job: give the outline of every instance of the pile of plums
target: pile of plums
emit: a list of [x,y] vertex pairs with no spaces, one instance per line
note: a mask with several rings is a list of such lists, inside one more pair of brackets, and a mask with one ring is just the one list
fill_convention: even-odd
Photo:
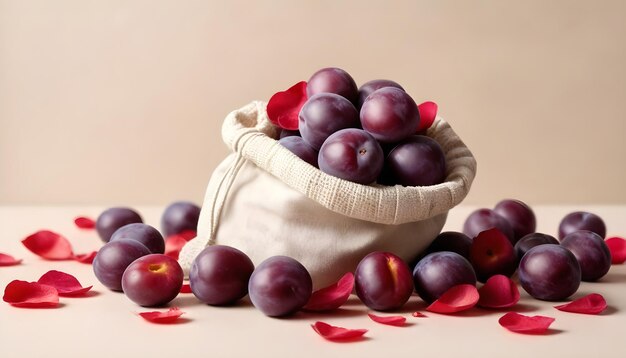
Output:
[[[142,306],[156,306],[166,304],[177,296],[183,283],[183,270],[175,259],[165,254],[165,241],[162,234],[155,228],[144,223],[140,215],[132,209],[124,207],[115,207],[106,210],[100,214],[96,222],[96,229],[100,237],[106,243],[98,252],[93,262],[93,269],[96,277],[106,287],[115,291],[123,291],[128,298]],[[196,231],[200,210],[198,206],[189,202],[175,202],[167,207],[162,216],[161,225],[162,232],[166,237],[190,230]]]
[[[464,225],[464,232],[441,232],[416,262],[413,269],[394,253],[375,251],[362,258],[355,271],[355,293],[368,308],[381,311],[395,310],[403,306],[415,291],[425,302],[432,303],[454,285],[482,283],[497,274],[510,276],[517,270],[521,286],[533,297],[543,300],[563,300],[576,292],[581,281],[596,281],[608,272],[612,258],[603,237],[606,232],[605,223],[595,214],[584,212],[574,212],[564,217],[559,226],[559,240],[552,236],[536,232],[536,220],[533,211],[521,201],[508,199],[500,202],[492,209],[478,209],[469,215]],[[205,248],[193,261],[189,274],[191,292],[201,301],[210,305],[230,305],[248,295],[253,305],[269,316],[276,317],[289,315],[303,308],[312,296],[312,279],[306,268],[295,259],[285,256],[273,256],[255,266],[246,254],[236,248],[214,244]],[[97,221],[98,231],[107,243],[98,253],[93,264],[96,277],[109,289],[122,291],[134,302],[143,306],[159,306],[171,301],[179,292],[183,282],[183,272],[176,260],[163,254],[164,240],[158,230],[142,223],[140,215],[128,208],[112,208],[102,213]],[[167,208],[163,216],[163,231],[171,235],[196,226],[198,218],[198,208],[188,203],[177,203]]]
[[[510,276],[518,269],[521,286],[533,297],[544,300],[562,300],[576,292],[582,280],[594,281],[606,274],[611,264],[610,254],[602,236],[605,232],[604,224],[600,218],[590,213],[577,212],[566,215],[559,227],[561,242],[551,236],[535,232],[536,220],[533,211],[521,201],[507,199],[498,203],[494,209],[478,209],[468,217],[465,224],[466,232],[443,232],[436,238],[411,270],[409,265],[393,253],[377,251],[369,254],[362,259],[355,270],[355,293],[368,308],[381,311],[395,310],[403,306],[415,291],[426,302],[431,303],[453,286],[464,284],[476,285],[477,281],[484,282],[496,273]],[[229,304],[249,294],[253,304],[268,316],[284,316],[297,311],[306,304],[311,295],[311,278],[305,267],[292,258],[281,256],[271,257],[255,268],[247,256],[238,250],[224,246],[207,247],[195,260],[190,273],[191,287],[195,295],[204,302],[215,305]]]
[[337,68],[323,68],[313,74],[307,83],[307,100],[299,112],[298,131],[283,131],[279,142],[299,157],[327,174],[361,184],[377,183],[386,185],[423,186],[438,184],[444,181],[446,173],[446,164],[444,154],[439,144],[430,137],[418,133],[420,118],[417,104],[398,83],[388,80],[372,80],[358,88],[353,78],[344,70]]
[[463,232],[443,232],[437,237],[426,251],[425,256],[418,261],[413,271],[415,289],[423,299],[430,302],[451,287],[458,284],[484,282],[490,277],[497,274],[510,276],[517,271],[522,288],[535,298],[545,300],[562,300],[576,292],[581,281],[596,281],[607,273],[611,264],[611,255],[604,239],[606,229],[603,220],[595,214],[584,212],[573,212],[563,218],[558,229],[559,240],[550,235],[536,232],[536,218],[530,207],[519,200],[506,199],[498,203],[493,209],[481,208],[471,213],[464,223]]

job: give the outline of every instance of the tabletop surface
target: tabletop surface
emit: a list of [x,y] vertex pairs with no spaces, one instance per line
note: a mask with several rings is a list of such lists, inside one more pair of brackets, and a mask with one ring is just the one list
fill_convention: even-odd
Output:
[[[561,312],[552,307],[560,303],[534,300],[521,289],[521,301],[508,310],[489,310],[476,308],[454,315],[437,314],[424,311],[425,304],[416,295],[397,313],[407,317],[407,325],[403,327],[386,326],[371,321],[366,314],[370,311],[353,295],[341,309],[330,313],[299,313],[287,318],[267,318],[246,299],[233,307],[213,307],[202,304],[191,294],[181,294],[169,304],[180,308],[185,312],[178,324],[166,325],[152,324],[140,318],[136,313],[154,310],[139,307],[120,293],[109,291],[96,280],[90,265],[69,261],[44,261],[25,249],[20,241],[35,230],[48,229],[61,233],[69,239],[77,253],[96,250],[102,245],[95,231],[80,230],[73,225],[73,218],[80,215],[95,217],[102,211],[103,207],[0,207],[0,251],[24,260],[20,266],[0,267],[0,287],[3,291],[7,284],[14,279],[35,281],[45,272],[54,269],[73,274],[84,286],[93,285],[92,293],[82,298],[60,298],[60,307],[53,309],[23,309],[0,301],[0,357],[217,357],[384,357],[406,355],[425,357],[598,357],[626,357],[626,265],[615,265],[603,279],[594,283],[583,283],[572,299],[594,292],[602,294],[608,303],[608,310],[597,316]],[[600,215],[606,222],[609,236],[626,236],[626,205],[620,206],[534,206],[538,222],[537,231],[555,235],[560,219],[572,210],[587,210]],[[530,315],[545,315],[556,319],[546,335],[523,335],[510,332],[498,325],[498,318],[509,310]],[[309,327],[317,320],[344,327],[369,329],[363,340],[346,343],[326,342]],[[464,220],[474,207],[461,206],[451,210],[444,230],[460,230]],[[163,207],[138,207],[146,223],[157,226]],[[413,311],[423,311],[427,318],[411,317]]]

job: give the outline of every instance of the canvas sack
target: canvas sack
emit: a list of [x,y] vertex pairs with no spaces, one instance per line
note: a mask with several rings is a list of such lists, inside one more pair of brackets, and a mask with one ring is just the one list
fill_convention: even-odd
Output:
[[445,121],[438,117],[427,133],[441,145],[447,161],[447,175],[445,183],[423,187],[361,185],[326,174],[297,157],[277,141],[280,130],[268,120],[265,102],[255,101],[229,114],[223,122],[222,131],[223,140],[232,152],[216,168],[209,181],[197,229],[197,237],[186,244],[179,256],[179,261],[187,274],[196,255],[208,245],[220,244],[235,247],[246,253],[256,265],[273,255],[286,255],[294,258],[303,264],[311,274],[316,289],[334,282],[347,271],[353,271],[364,256],[373,251],[390,251],[408,261],[419,255],[440,232],[444,225],[448,211],[463,200],[468,192],[476,172],[476,162],[471,152]]

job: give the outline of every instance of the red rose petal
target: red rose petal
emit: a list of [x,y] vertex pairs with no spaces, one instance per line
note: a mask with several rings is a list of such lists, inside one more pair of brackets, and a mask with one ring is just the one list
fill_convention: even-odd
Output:
[[362,336],[369,330],[365,329],[349,329],[341,327],[335,326],[330,325],[324,322],[318,321],[311,325],[311,326],[319,335],[328,340],[334,341],[335,340],[348,340],[357,338]]
[[96,225],[96,221],[88,217],[83,216],[79,216],[74,219],[74,222],[77,227],[83,229],[94,229]]
[[190,287],[190,284],[183,284],[179,292],[182,293],[192,293],[192,291]]
[[418,317],[423,318],[428,317],[428,316],[418,311],[416,311],[412,313],[413,318],[414,317]]
[[171,323],[177,320],[181,315],[185,313],[176,307],[171,307],[168,311],[164,312],[156,311],[147,312],[143,312],[139,313],[140,316],[149,322],[163,324]]
[[3,299],[6,302],[16,307],[31,308],[49,308],[58,306],[59,300],[59,296],[57,290],[53,287],[35,282],[30,282],[15,280],[9,283],[5,288]]
[[307,97],[306,90],[307,84],[304,80],[297,83],[285,91],[275,93],[270,99],[267,105],[267,112],[269,120],[275,125],[288,130],[298,130],[298,117],[300,110],[306,101]]
[[436,313],[454,313],[469,309],[476,305],[479,299],[479,293],[475,286],[468,284],[463,284],[452,287],[443,294],[440,297],[427,307],[427,310]]
[[196,231],[192,230],[186,230],[174,235],[171,236],[178,236],[186,240],[187,241],[189,241],[197,236],[197,235]]
[[348,272],[341,277],[337,282],[327,287],[318,290],[314,292],[308,302],[304,307],[305,310],[314,311],[326,311],[336,309],[345,303],[349,298],[354,286],[354,275],[352,272]]
[[605,241],[610,251],[612,264],[621,264],[626,262],[626,240],[620,237],[613,237],[605,239]]
[[555,319],[551,317],[541,316],[528,316],[513,312],[508,312],[499,319],[498,321],[501,326],[513,332],[519,333],[538,334],[546,332]]
[[437,115],[438,107],[436,103],[431,101],[427,101],[418,105],[418,110],[420,118],[418,127],[417,132],[423,131],[429,128],[433,123]]
[[567,312],[596,315],[600,313],[607,308],[607,304],[603,296],[596,293],[592,293],[580,298],[566,304],[555,306],[556,309]]
[[69,274],[60,271],[50,270],[39,278],[38,283],[53,287],[57,290],[60,296],[77,296],[82,295],[89,291],[93,286],[83,287],[75,277]]
[[54,232],[47,230],[41,230],[30,235],[22,241],[25,247],[35,254],[47,260],[63,260],[72,259],[74,256],[70,242],[64,237]]
[[493,308],[499,308],[510,307],[516,304],[520,298],[520,294],[516,284],[509,277],[502,275],[494,275],[488,279],[484,285],[478,290],[480,298],[477,304],[482,307]]
[[183,247],[187,242],[185,238],[179,235],[170,235],[165,241],[165,254],[177,260],[178,260],[179,254]]
[[406,323],[406,318],[402,316],[380,316],[369,313],[368,314],[369,318],[378,323],[395,326],[402,326]]
[[96,256],[98,251],[92,251],[92,252],[84,254],[78,254],[74,256],[74,259],[79,262],[87,264],[92,264]]
[[0,253],[0,266],[11,266],[20,264],[22,261],[22,259],[16,259],[12,256],[4,253]]

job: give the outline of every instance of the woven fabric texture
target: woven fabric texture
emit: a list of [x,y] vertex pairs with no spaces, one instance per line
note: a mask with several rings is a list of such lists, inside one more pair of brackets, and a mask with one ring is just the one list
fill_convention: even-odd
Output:
[[198,226],[198,235],[183,248],[179,260],[186,273],[197,254],[207,245],[222,244],[239,248],[251,257],[255,264],[272,255],[287,255],[300,260],[311,273],[316,287],[330,283],[348,270],[353,270],[360,259],[369,252],[379,250],[394,252],[406,260],[412,259],[432,241],[442,228],[448,211],[463,200],[468,192],[476,172],[476,162],[471,152],[443,119],[438,118],[427,133],[441,145],[446,157],[447,177],[444,183],[426,187],[362,185],[327,175],[300,159],[277,142],[279,130],[270,123],[265,110],[266,102],[256,101],[230,113],[223,122],[222,139],[233,152],[215,170],[209,181]]

